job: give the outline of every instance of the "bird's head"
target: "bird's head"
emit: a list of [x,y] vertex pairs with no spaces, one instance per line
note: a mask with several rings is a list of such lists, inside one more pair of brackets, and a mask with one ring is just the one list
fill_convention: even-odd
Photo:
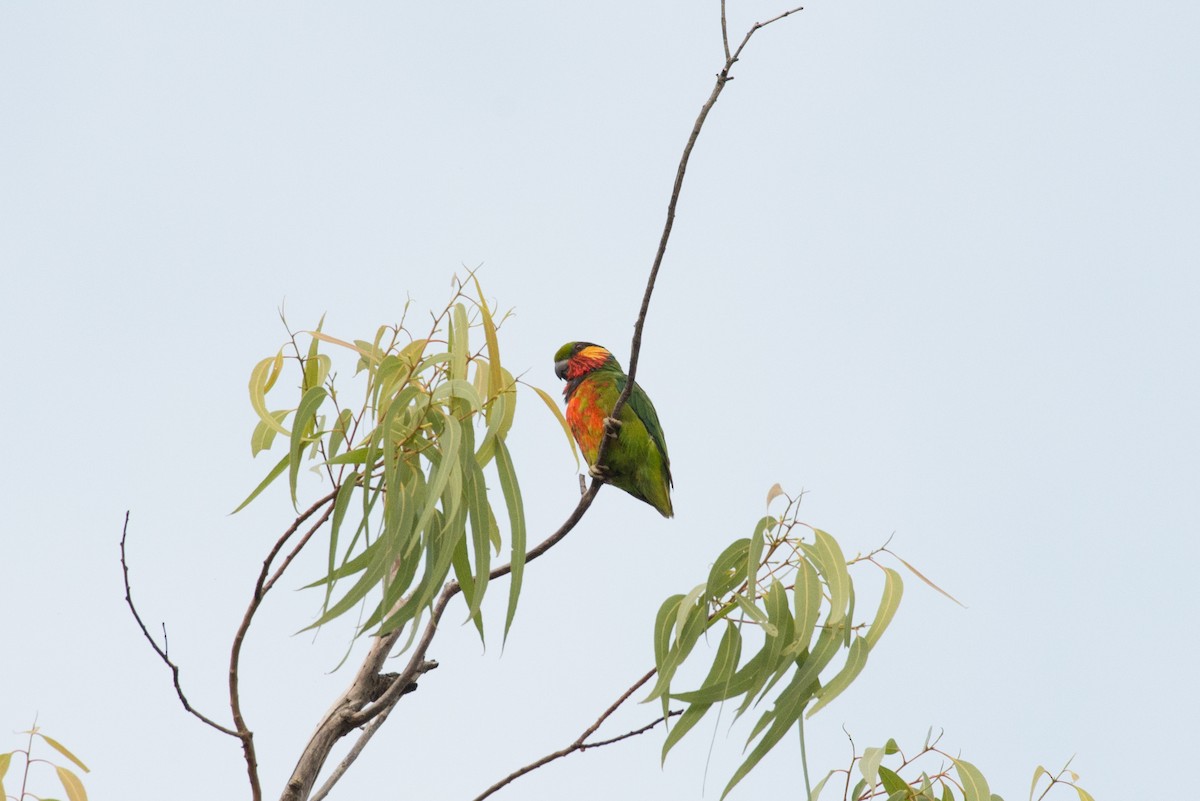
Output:
[[555,354],[555,373],[559,378],[570,382],[580,378],[590,372],[603,367],[613,367],[621,369],[609,350],[603,347],[589,342],[569,342],[561,347]]

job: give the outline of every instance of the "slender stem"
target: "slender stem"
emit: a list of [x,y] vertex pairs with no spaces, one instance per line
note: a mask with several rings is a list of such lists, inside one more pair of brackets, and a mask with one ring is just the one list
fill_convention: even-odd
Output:
[[[236,734],[241,741],[253,801],[261,801],[262,796],[253,733],[246,724],[240,703],[239,674],[241,649],[254,616],[266,594],[316,530],[330,517],[332,510],[331,502],[336,498],[338,487],[313,504],[299,516],[277,541],[264,561],[250,603],[236,632],[231,649],[228,673],[229,703]],[[286,543],[307,520],[323,507],[327,508],[304,536],[298,546],[290,552],[276,573],[271,576],[271,568],[274,560]]]
[[[619,419],[619,413],[627,402],[634,387],[645,321],[658,274],[663,260],[673,227],[678,202],[690,157],[708,115],[728,82],[734,78],[729,73],[753,35],[760,29],[800,11],[803,7],[795,7],[764,22],[756,23],[749,29],[732,55],[727,55],[723,68],[716,76],[716,80],[710,95],[700,109],[680,159],[667,209],[666,218],[658,247],[652,265],[638,316],[635,324],[627,373],[628,379],[609,416]],[[612,436],[605,436],[597,452],[596,465],[603,465]],[[599,483],[599,479],[593,479],[593,486]]]
[[[33,738],[36,731],[36,716],[35,723],[29,733],[27,748],[24,754],[25,758],[25,762],[20,793],[17,797],[18,801],[24,801],[27,794],[26,790],[29,771],[32,759],[31,755]],[[1,798],[0,801],[6,801]]]
[[806,749],[805,731],[803,714],[801,714],[798,720],[799,737],[802,766],[806,792],[805,801],[810,801],[812,794]]
[[731,60],[731,55],[729,46],[726,7],[726,0],[721,0],[721,11],[720,15],[722,39],[725,59],[727,63]]
[[165,623],[163,627],[163,636],[164,642],[161,647],[149,632],[133,601],[126,550],[126,542],[130,514],[127,510],[120,543],[120,555],[125,591],[125,600],[144,637],[158,656],[170,668],[173,683],[177,696],[186,712],[192,715],[207,725],[226,735],[240,738],[240,733],[216,722],[197,710],[192,706],[183,690],[180,678],[180,667],[169,658]]
[[682,710],[670,712],[639,728],[613,738],[594,743],[586,742],[615,711],[635,692],[656,674],[656,669],[651,669],[631,686],[568,746],[548,754],[518,769],[492,785],[473,800],[482,801],[517,779],[543,766],[575,752],[600,747],[622,741],[649,731],[668,718],[682,713]]

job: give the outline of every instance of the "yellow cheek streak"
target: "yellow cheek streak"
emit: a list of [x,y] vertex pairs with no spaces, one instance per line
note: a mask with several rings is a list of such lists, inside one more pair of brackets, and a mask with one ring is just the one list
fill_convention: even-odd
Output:
[[576,357],[586,362],[598,365],[603,363],[610,356],[610,352],[605,348],[601,346],[593,345],[583,349],[578,353]]

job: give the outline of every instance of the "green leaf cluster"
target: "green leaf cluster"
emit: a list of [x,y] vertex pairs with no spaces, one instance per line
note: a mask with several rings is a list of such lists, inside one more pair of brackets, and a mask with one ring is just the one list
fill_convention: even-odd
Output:
[[[505,546],[499,519],[506,520],[511,579],[504,632],[506,636],[517,608],[526,549],[525,519],[517,476],[506,443],[516,409],[516,380],[501,362],[497,330],[501,324],[472,273],[422,336],[413,336],[403,323],[380,327],[370,340],[343,341],[318,329],[291,336],[291,342],[253,367],[249,384],[251,406],[259,418],[250,440],[254,455],[286,441],[281,457],[236,511],[245,507],[285,473],[292,502],[296,505],[299,470],[307,463],[333,485],[326,573],[308,586],[324,589],[323,609],[311,627],[321,626],[354,609],[361,609],[358,633],[386,634],[417,620],[451,576],[461,585],[470,618],[483,638],[482,606],[494,560]],[[335,385],[332,352],[355,357],[355,403],[347,404]],[[278,388],[289,360],[298,368],[298,384],[282,394],[294,401],[279,409],[267,396]],[[502,511],[488,487],[493,477],[503,499]],[[303,349],[296,340],[306,335],[309,341]]]
[[[671,700],[687,704],[664,742],[662,759],[705,715],[713,705],[736,701],[736,718],[763,706],[747,740],[748,755],[724,788],[723,799],[787,733],[834,700],[861,673],[869,654],[895,615],[904,586],[898,572],[872,562],[884,572],[884,588],[872,619],[855,624],[855,586],[848,567],[871,559],[847,560],[837,540],[823,530],[810,528],[796,519],[797,498],[778,516],[767,515],[756,522],[750,537],[736,540],[715,559],[706,581],[685,594],[672,595],[661,605],[653,628],[657,681],[646,700],[660,699],[665,713]],[[703,635],[715,626],[722,632],[705,680],[693,689],[678,689],[675,679],[681,666],[690,659]],[[768,502],[783,494],[773,489]]]
[[[860,755],[855,755],[847,768],[829,771],[810,793],[807,801],[819,801],[830,779],[837,778],[833,786],[842,789],[842,801],[867,801],[872,798],[881,801],[1003,801],[1001,796],[992,792],[982,771],[973,763],[963,759],[939,746],[940,734],[935,738],[931,728],[922,746],[907,753],[891,738],[882,746],[864,748]],[[1074,790],[1080,801],[1093,801],[1092,796],[1076,784],[1080,776],[1069,769],[1069,763],[1056,776],[1039,765],[1035,771],[1029,797],[1033,801],[1041,779],[1047,778],[1051,781],[1037,797],[1038,801],[1045,798],[1056,785]],[[858,781],[851,786],[851,782],[856,776]]]

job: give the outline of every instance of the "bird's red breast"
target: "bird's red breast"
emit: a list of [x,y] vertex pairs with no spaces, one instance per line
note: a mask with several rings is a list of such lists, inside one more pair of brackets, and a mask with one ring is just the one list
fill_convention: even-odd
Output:
[[589,463],[593,465],[604,434],[604,420],[612,407],[605,408],[602,396],[602,383],[594,380],[585,380],[578,385],[568,401],[565,416],[574,436]]

